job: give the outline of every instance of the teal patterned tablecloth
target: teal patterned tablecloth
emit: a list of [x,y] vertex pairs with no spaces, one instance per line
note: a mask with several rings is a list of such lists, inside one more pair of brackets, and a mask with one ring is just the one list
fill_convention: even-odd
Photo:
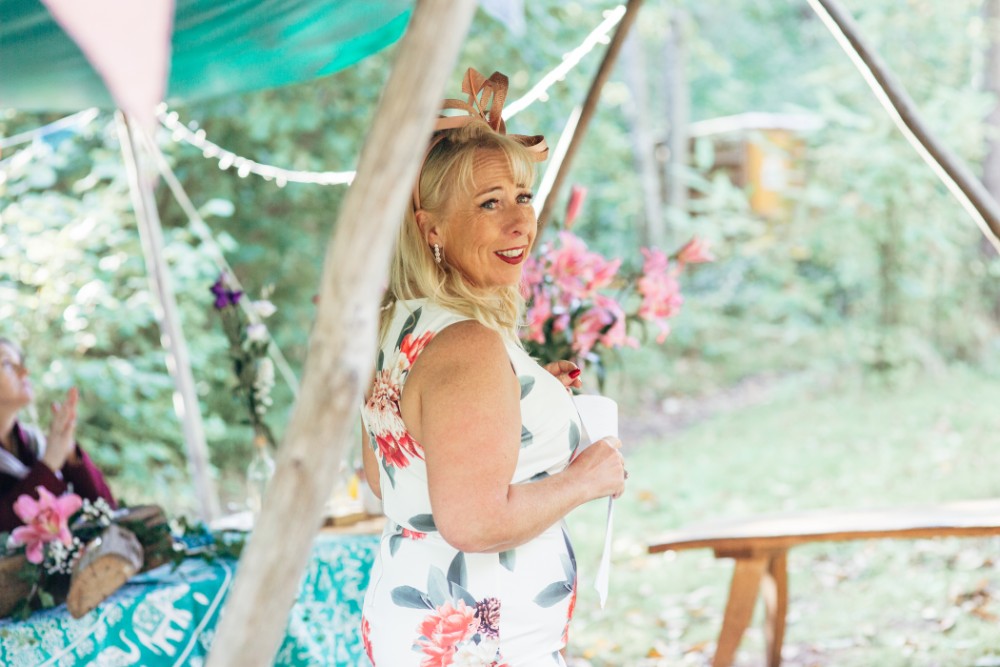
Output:
[[[164,566],[135,577],[101,605],[80,619],[73,619],[63,606],[35,613],[25,621],[0,620],[0,665],[7,667],[128,667],[198,667],[203,664],[214,636],[220,610],[235,576],[235,562],[224,559],[209,563],[199,559],[187,559],[176,571]],[[314,544],[312,555],[296,602],[289,615],[287,630],[274,664],[281,667],[352,667],[365,663],[360,632],[361,605],[378,544],[377,535],[320,535]]]

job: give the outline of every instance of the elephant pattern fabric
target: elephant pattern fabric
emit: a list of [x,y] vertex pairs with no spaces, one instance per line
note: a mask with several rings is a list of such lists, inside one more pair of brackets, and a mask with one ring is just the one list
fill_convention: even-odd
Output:
[[[422,445],[410,435],[401,416],[400,399],[409,371],[434,336],[451,324],[468,319],[423,299],[397,302],[384,344],[379,351],[372,390],[362,409],[363,421],[380,467],[380,483],[387,522],[372,572],[362,616],[362,636],[369,659],[377,667],[553,667],[565,664],[559,651],[565,646],[577,590],[576,562],[565,526],[561,521],[527,543],[502,553],[464,553],[449,545],[436,530],[427,487],[427,473]],[[521,443],[512,484],[529,484],[564,470],[581,443],[581,426],[570,396],[560,381],[538,365],[515,341],[504,341],[510,361],[520,383]]]
[[[61,667],[80,664],[95,667],[203,667],[216,635],[216,625],[234,577],[236,562],[222,557],[209,562],[196,557],[184,560],[176,570],[167,565],[137,575],[96,608],[77,620],[71,617],[64,605],[36,612],[23,621],[0,619],[0,665],[7,667]],[[285,635],[273,661],[274,667],[355,667],[366,662],[361,634],[361,607],[379,540],[377,535],[320,535],[316,538],[295,604],[288,614]]]

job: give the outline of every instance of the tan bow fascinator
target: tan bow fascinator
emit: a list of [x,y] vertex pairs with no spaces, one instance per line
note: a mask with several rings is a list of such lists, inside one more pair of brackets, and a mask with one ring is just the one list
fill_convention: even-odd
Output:
[[[488,78],[473,68],[469,68],[463,78],[462,90],[468,95],[468,100],[446,99],[442,102],[442,110],[457,110],[466,112],[466,115],[439,115],[434,126],[434,135],[424,157],[424,163],[432,149],[447,136],[447,131],[465,126],[473,122],[484,122],[495,132],[509,137],[526,148],[532,159],[537,162],[545,160],[548,154],[548,147],[542,135],[523,135],[507,134],[502,112],[508,89],[508,77],[496,71]],[[419,190],[419,176],[423,168],[423,162],[413,192],[414,211],[420,210]]]

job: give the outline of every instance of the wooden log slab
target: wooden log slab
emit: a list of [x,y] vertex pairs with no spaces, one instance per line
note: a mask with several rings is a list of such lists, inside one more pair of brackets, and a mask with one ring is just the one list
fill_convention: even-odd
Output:
[[143,563],[143,549],[135,535],[130,531],[113,523],[97,538],[86,545],[84,552],[74,568],[67,598],[67,609],[74,618],[79,618],[94,608],[120,587],[131,577],[141,570]]
[[27,562],[23,553],[0,558],[0,618],[8,617],[20,601],[27,597],[31,589],[31,585],[21,579],[18,575]]
[[173,550],[173,538],[170,532],[166,515],[161,507],[157,505],[137,505],[129,508],[124,516],[119,517],[116,522],[129,529],[135,530],[132,525],[140,522],[144,529],[141,541],[144,554],[144,562],[140,571],[146,571],[159,566],[169,561],[169,555]]

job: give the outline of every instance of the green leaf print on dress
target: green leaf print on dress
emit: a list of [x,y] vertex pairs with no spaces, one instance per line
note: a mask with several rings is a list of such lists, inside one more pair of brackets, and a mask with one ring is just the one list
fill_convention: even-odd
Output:
[[422,311],[422,307],[418,308],[409,315],[404,324],[395,345],[395,349],[399,350],[405,337],[410,334],[415,330]]
[[408,523],[414,528],[412,529],[426,533],[437,531],[433,516],[432,514],[420,514],[410,517]]
[[536,381],[534,377],[529,375],[517,376],[520,386],[520,399],[522,400],[530,393],[534,386]]
[[569,446],[571,452],[575,452],[579,446],[581,439],[581,435],[580,430],[575,421],[570,421],[569,438]]

